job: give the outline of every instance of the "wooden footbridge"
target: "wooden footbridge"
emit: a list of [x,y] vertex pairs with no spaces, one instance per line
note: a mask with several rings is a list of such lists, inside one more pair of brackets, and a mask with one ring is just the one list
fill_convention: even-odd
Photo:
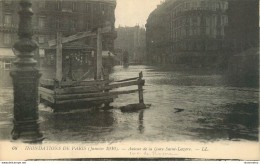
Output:
[[[91,32],[87,32],[64,38],[63,38],[58,35],[56,40],[50,41],[49,44],[51,46],[56,46],[56,79],[41,79],[39,89],[40,101],[45,103],[50,106],[56,111],[63,111],[70,110],[76,108],[86,108],[91,107],[109,109],[109,104],[114,101],[115,98],[122,94],[128,94],[138,92],[139,98],[139,102],[135,105],[144,104],[143,93],[143,88],[145,81],[141,71],[138,76],[131,78],[118,81],[113,81],[109,79],[109,75],[108,71],[102,68],[102,34],[108,31],[108,28],[99,28],[96,34]],[[62,56],[62,44],[86,37],[90,37],[95,35],[97,38],[97,47],[95,61],[95,79],[93,76],[93,80],[87,80],[83,78],[77,80],[64,81],[62,67]],[[137,85],[137,88],[133,90],[114,90],[117,88],[127,87]]]

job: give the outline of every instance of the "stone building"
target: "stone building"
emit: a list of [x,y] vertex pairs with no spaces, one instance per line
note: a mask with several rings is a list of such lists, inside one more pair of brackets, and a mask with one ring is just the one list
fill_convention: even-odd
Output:
[[120,27],[120,26],[116,29],[117,33],[117,38],[115,41],[115,48],[124,51],[125,49],[128,53],[130,62],[137,63],[143,63],[146,59],[146,38],[145,40],[146,33],[145,29],[139,26],[129,27]]
[[[115,14],[116,0],[65,0],[33,0],[32,3],[32,8],[34,12],[33,21],[33,26],[34,38],[39,44],[41,49],[45,48],[48,41],[56,38],[57,32],[61,32],[63,36],[68,36],[79,32],[96,30],[96,28],[106,25],[110,25],[112,27],[112,31],[103,38],[103,46],[104,50],[114,51],[114,40],[116,37],[116,33],[114,29],[115,19]],[[0,48],[8,49],[12,53],[11,47],[18,38],[17,33],[18,25],[18,21],[19,1],[15,0],[0,0]],[[84,44],[90,46],[90,44],[96,44],[90,39],[84,40]],[[40,51],[40,55],[44,55],[44,50]]]
[[171,35],[171,25],[170,21],[171,21],[170,13],[170,9],[168,5],[165,2],[160,5],[158,5],[156,9],[150,14],[147,20],[146,29],[146,41],[147,55],[147,59],[149,63],[162,63],[165,58],[165,56],[163,59],[163,56],[170,55],[172,50],[170,45],[172,44]]
[[227,29],[227,38],[231,40],[232,41],[232,45],[231,45],[235,51],[235,53],[238,53],[246,50],[253,47],[258,47],[259,39],[258,34],[259,36],[259,0],[229,0],[229,10],[227,11],[229,18],[229,23]]
[[224,62],[234,51],[234,49],[238,50],[238,43],[245,44],[252,42],[251,46],[258,41],[254,36],[259,33],[255,29],[256,18],[258,9],[258,2],[255,0],[249,2],[245,0],[166,0],[165,2],[157,6],[157,8],[152,12],[147,20],[146,28],[147,32],[146,36],[147,40],[147,55],[150,63],[167,64],[167,63],[186,64],[191,65],[194,67],[211,67],[211,66],[226,67]]

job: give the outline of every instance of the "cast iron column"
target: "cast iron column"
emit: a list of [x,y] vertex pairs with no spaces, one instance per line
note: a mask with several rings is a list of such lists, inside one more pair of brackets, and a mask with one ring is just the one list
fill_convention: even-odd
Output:
[[39,130],[38,113],[38,87],[39,79],[41,75],[36,67],[37,63],[33,58],[34,51],[38,48],[38,44],[32,40],[33,33],[32,28],[32,19],[33,13],[31,8],[32,4],[30,0],[20,0],[21,9],[18,13],[20,18],[19,27],[18,31],[19,41],[14,44],[14,49],[18,51],[17,58],[14,63],[15,67],[10,74],[13,80],[14,100],[14,117],[13,121],[14,125],[12,132],[12,138],[15,140],[19,139],[23,142],[37,143],[42,141],[43,137]]

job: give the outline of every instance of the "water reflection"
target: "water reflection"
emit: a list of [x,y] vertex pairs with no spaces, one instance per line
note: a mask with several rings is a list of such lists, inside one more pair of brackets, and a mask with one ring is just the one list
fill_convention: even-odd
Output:
[[242,139],[251,140],[258,140],[258,134],[257,130],[259,125],[258,123],[259,119],[258,108],[258,103],[237,103],[235,104],[228,104],[215,108],[216,111],[224,111],[219,113],[217,112],[212,113],[202,114],[203,117],[198,118],[197,122],[200,124],[200,128],[191,128],[190,130],[197,133],[197,138],[201,139],[214,140],[215,138],[233,140],[238,140]]
[[144,128],[145,130],[143,122],[144,110],[141,110],[139,113],[139,124],[138,128],[141,134],[144,133]]
[[64,113],[52,113],[41,111],[42,120],[42,124],[41,129],[45,132],[47,140],[58,141],[65,141],[69,140],[78,141],[82,140],[85,141],[103,141],[102,135],[109,135],[109,133],[112,133],[114,127],[113,126],[114,121],[113,113],[109,111],[88,111],[90,110],[84,111],[80,110],[75,112],[75,111]]
[[[220,140],[258,140],[258,104],[259,92],[258,88],[240,87],[235,87],[225,81],[222,75],[203,75],[161,70],[155,67],[145,66],[131,66],[124,68],[121,66],[116,66],[113,71],[110,78],[116,80],[132,77],[136,77],[141,70],[146,81],[144,88],[144,103],[153,105],[148,109],[142,110],[138,112],[128,113],[122,113],[119,108],[126,105],[138,102],[138,94],[121,95],[111,104],[115,107],[109,111],[78,110],[65,113],[52,113],[50,108],[39,105],[39,111],[42,130],[46,139],[45,142],[52,141],[61,141],[65,142],[82,141],[90,142],[95,141],[103,142],[108,141],[138,140],[143,141],[172,141],[195,140],[211,141]],[[12,89],[8,88],[4,89],[0,88],[0,124],[1,138],[9,140],[12,127],[12,118],[13,102]],[[9,73],[5,73],[0,80],[1,82],[1,87],[11,85]],[[50,73],[42,76],[51,78],[54,74]],[[135,87],[130,89],[137,89],[136,85]]]
[[228,111],[223,122],[223,124],[227,125],[229,132],[229,139],[246,138],[244,139],[253,140],[258,140],[258,135],[255,134],[257,133],[251,133],[251,131],[257,132],[257,127],[258,129],[259,123],[258,104],[254,103],[247,103],[249,104],[242,103],[238,103],[236,104],[227,104],[225,107]]

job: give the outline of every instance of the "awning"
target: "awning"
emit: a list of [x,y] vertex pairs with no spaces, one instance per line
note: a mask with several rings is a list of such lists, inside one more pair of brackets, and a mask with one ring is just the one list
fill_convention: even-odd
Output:
[[0,59],[11,58],[15,58],[15,56],[11,48],[0,48]]

